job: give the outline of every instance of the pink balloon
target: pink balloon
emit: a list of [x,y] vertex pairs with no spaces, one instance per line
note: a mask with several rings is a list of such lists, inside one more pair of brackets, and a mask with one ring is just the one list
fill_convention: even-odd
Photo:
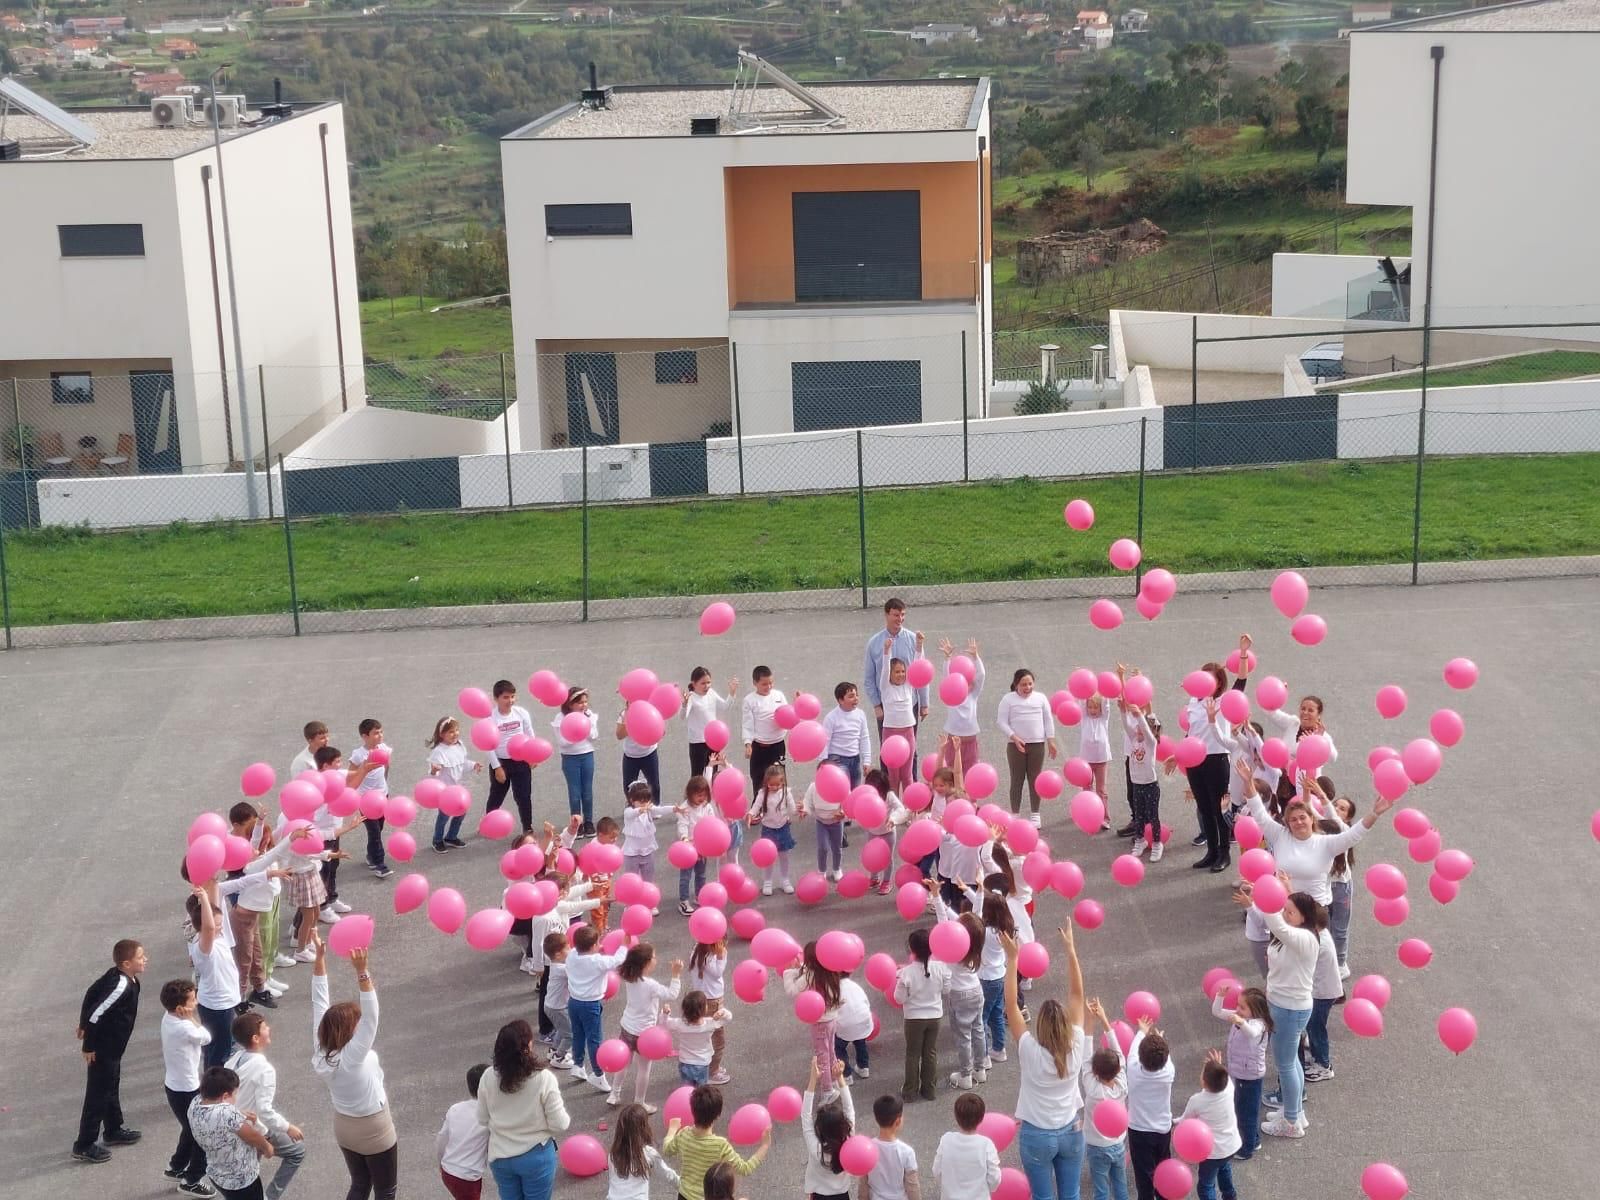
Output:
[[1179,742],[1174,755],[1179,765],[1186,769],[1197,767],[1204,761],[1207,756],[1205,744],[1197,737],[1191,735],[1185,737]]
[[[818,722],[811,720],[801,720],[790,733],[788,740],[788,750],[791,757],[797,762],[811,762],[820,757],[827,747],[828,735]],[[883,750],[887,754],[887,744]]]
[[1072,800],[1070,806],[1071,817],[1079,829],[1086,834],[1093,835],[1100,831],[1105,815],[1105,804],[1098,794],[1088,791],[1080,791]]
[[1361,1187],[1368,1200],[1403,1200],[1408,1195],[1409,1187],[1405,1176],[1395,1167],[1390,1164],[1380,1162],[1368,1165],[1363,1171],[1361,1177]]
[[699,621],[700,634],[707,636],[718,636],[725,633],[734,626],[736,618],[735,610],[732,605],[724,601],[716,601],[709,605],[702,611]]
[[623,866],[624,858],[619,844],[593,841],[583,848],[578,857],[579,866],[587,875],[610,874],[615,872]]
[[946,674],[939,682],[938,693],[940,700],[947,706],[954,707],[964,702],[970,690],[967,678],[954,672]]
[[1124,1017],[1135,1026],[1142,1017],[1148,1017],[1153,1021],[1160,1021],[1161,1007],[1158,999],[1152,992],[1137,990],[1128,995],[1124,1004]]
[[1414,808],[1405,808],[1396,813],[1394,824],[1396,832],[1403,838],[1412,839],[1426,834],[1433,826],[1424,813]]
[[268,763],[256,762],[247,766],[240,774],[240,789],[245,796],[253,798],[266,794],[274,785],[276,781],[275,771]]
[[776,843],[767,838],[757,838],[750,846],[748,851],[752,862],[756,867],[764,869],[772,867],[777,859],[778,851]]
[[[605,987],[602,999],[608,1002],[618,993],[622,984],[616,971],[609,971],[606,976]],[[616,948],[613,944],[609,952],[614,953]],[[621,930],[613,930],[612,934],[620,934]],[[602,952],[606,952],[603,945]]]
[[1112,1032],[1123,1055],[1127,1056],[1136,1030],[1126,1022],[1118,1018],[1112,1022]]
[[692,835],[693,845],[700,855],[708,859],[719,857],[726,853],[731,844],[731,832],[727,823],[715,816],[706,816],[695,825]]
[[1105,1099],[1098,1102],[1092,1110],[1091,1119],[1097,1131],[1104,1137],[1118,1140],[1126,1131],[1129,1124],[1129,1116],[1125,1106],[1121,1101],[1114,1099]]
[[567,742],[579,742],[589,738],[591,729],[591,721],[588,713],[580,711],[567,712],[562,718],[559,727],[561,735]]
[[1261,877],[1254,883],[1252,896],[1254,906],[1264,913],[1280,913],[1287,901],[1287,889],[1273,876],[1267,875]]
[[1142,707],[1150,703],[1154,694],[1154,685],[1148,676],[1136,675],[1127,679],[1124,689],[1125,698],[1131,704]]
[[799,1092],[791,1086],[781,1086],[772,1090],[768,1097],[766,1107],[772,1120],[786,1123],[799,1119],[803,1101]]
[[1234,725],[1242,724],[1248,720],[1250,713],[1249,701],[1242,691],[1230,689],[1224,693],[1219,702],[1219,707],[1224,718]]
[[719,881],[709,881],[700,888],[696,898],[699,905],[703,907],[709,907],[720,910],[725,908],[729,901],[730,897],[727,887]]
[[1144,879],[1145,868],[1142,861],[1129,853],[1117,857],[1112,864],[1111,873],[1115,882],[1124,887],[1134,887]]
[[189,879],[192,883],[199,884],[209,881],[222,869],[226,858],[226,848],[223,838],[213,833],[202,833],[191,840],[185,855],[185,863]]
[[689,1101],[694,1088],[686,1084],[672,1091],[662,1105],[660,1115],[664,1124],[676,1119],[686,1127],[691,1126],[693,1122]]
[[1412,860],[1419,863],[1431,862],[1438,854],[1442,846],[1442,838],[1437,830],[1431,828],[1423,834],[1408,841],[1408,853]]
[[1436,743],[1429,739],[1419,738],[1408,743],[1402,751],[1402,763],[1406,775],[1413,784],[1424,784],[1436,774],[1442,764],[1442,753]]
[[1095,515],[1092,506],[1085,500],[1079,498],[1071,501],[1065,506],[1063,513],[1066,524],[1075,531],[1085,531],[1092,527]]
[[1296,747],[1296,758],[1300,770],[1315,773],[1329,761],[1332,749],[1329,739],[1321,734],[1310,734],[1300,739]]
[[1024,978],[1034,979],[1043,977],[1049,971],[1050,959],[1048,951],[1040,942],[1028,942],[1019,947],[1018,958],[1018,973]]
[[229,871],[241,870],[256,855],[248,839],[230,833],[223,839],[224,845],[223,869]]
[[971,947],[971,939],[965,927],[957,921],[948,920],[937,923],[930,934],[930,946],[934,959],[946,963],[958,962],[967,954]]
[[1153,1173],[1153,1182],[1156,1190],[1164,1200],[1183,1200],[1194,1187],[1194,1178],[1191,1170],[1180,1158],[1168,1158],[1157,1164]]
[[1272,875],[1276,869],[1276,863],[1273,855],[1265,849],[1259,847],[1246,850],[1241,854],[1239,862],[1239,872],[1242,877],[1253,884],[1262,877]]
[[1407,704],[1407,696],[1403,689],[1397,685],[1390,684],[1380,688],[1376,694],[1376,706],[1379,713],[1384,719],[1393,719],[1398,717],[1405,711]]
[[507,890],[502,902],[505,908],[517,919],[530,919],[536,915],[538,903],[538,891],[532,883],[524,880],[512,884]]
[[389,834],[386,843],[388,855],[401,862],[411,862],[416,852],[416,844],[414,836],[402,829]]
[[998,1153],[1004,1153],[1015,1139],[1020,1123],[1014,1116],[996,1111],[988,1111],[980,1122],[977,1132],[992,1140]]
[[621,927],[629,936],[639,937],[648,931],[653,924],[654,916],[648,906],[637,903],[628,906],[622,913]]
[[411,824],[417,813],[417,806],[409,797],[397,794],[388,796],[385,807],[385,818],[390,825],[405,827]]
[[[739,999],[747,1003],[758,1003],[763,1000],[767,979],[767,968],[759,961],[747,960],[738,964],[734,971],[734,990]],[[762,930],[755,935],[759,937],[770,930]]]
[[1379,1009],[1385,1009],[1392,995],[1392,986],[1384,976],[1377,974],[1368,974],[1361,977],[1353,986],[1350,993],[1351,997],[1367,1000]]
[[920,919],[926,910],[928,902],[928,891],[919,881],[918,883],[907,883],[900,887],[896,895],[896,906],[899,913],[905,921],[914,921]]
[[766,926],[766,917],[756,908],[743,908],[734,912],[730,920],[734,933],[740,938],[747,941]]
[[1436,901],[1442,904],[1449,904],[1456,898],[1459,892],[1459,883],[1448,879],[1438,874],[1432,874],[1429,879],[1429,891]]
[[678,714],[682,701],[681,691],[676,684],[669,682],[661,682],[652,690],[648,702],[661,718],[663,722],[668,721]]
[[1253,849],[1261,845],[1263,838],[1262,831],[1254,819],[1248,814],[1240,814],[1235,821],[1234,830],[1234,837],[1242,849],[1247,850]]
[[1442,746],[1452,747],[1459,743],[1464,733],[1464,721],[1458,713],[1450,709],[1439,709],[1430,717],[1429,728],[1433,739]]
[[1305,614],[1294,621],[1291,627],[1291,635],[1297,643],[1307,646],[1316,646],[1323,641],[1327,633],[1327,625],[1324,619],[1314,614]]
[[442,932],[452,936],[466,920],[466,907],[464,899],[458,890],[446,887],[434,891],[428,900],[428,913],[431,923]]
[[478,825],[478,834],[484,838],[497,839],[510,835],[514,828],[514,819],[510,812],[502,808],[484,813]]
[[352,913],[343,915],[339,921],[327,931],[328,949],[338,956],[347,956],[354,950],[369,948],[373,940],[374,924],[372,917],[364,914]]
[[1067,760],[1063,766],[1062,773],[1067,781],[1080,789],[1089,787],[1093,781],[1092,770],[1087,762],[1081,758],[1073,757]]
[[1382,1036],[1384,1025],[1382,1012],[1371,1000],[1356,997],[1348,1000],[1343,1007],[1343,1015],[1346,1026],[1359,1037],[1368,1038],[1376,1038]]
[[1071,697],[1080,700],[1087,700],[1095,695],[1098,685],[1096,673],[1088,668],[1078,668],[1071,673],[1067,682],[1067,691]]
[[465,787],[460,785],[447,785],[440,794],[438,804],[439,811],[449,816],[465,816],[471,806],[471,794]]
[[1217,966],[1208,970],[1202,978],[1202,989],[1208,1001],[1212,999],[1216,991],[1232,978],[1230,970],[1225,967]]
[[1072,861],[1061,861],[1051,865],[1049,883],[1051,887],[1066,899],[1071,900],[1081,893],[1085,882],[1082,870]]
[[[297,779],[286,784],[279,794],[279,804],[284,815],[291,819],[309,818],[328,798],[320,785]],[[222,822],[224,833],[226,830],[226,822]]]
[[730,1120],[727,1135],[730,1142],[739,1146],[751,1146],[760,1143],[771,1128],[772,1118],[766,1107],[758,1103],[747,1103],[736,1110]]
[[1172,1147],[1178,1156],[1192,1163],[1197,1163],[1209,1158],[1214,1142],[1214,1137],[1211,1128],[1201,1119],[1190,1117],[1179,1121],[1172,1129]]
[[1284,571],[1275,578],[1271,586],[1270,593],[1273,604],[1285,618],[1294,618],[1302,612],[1308,600],[1309,594],[1309,585],[1302,575],[1293,571]]
[[912,753],[911,745],[903,735],[895,734],[884,739],[880,748],[880,756],[884,764],[892,769],[897,769],[909,761]]
[[1039,844],[1039,832],[1026,817],[1019,815],[1006,822],[1004,838],[1011,851],[1025,855],[1031,853]]
[[688,841],[675,841],[669,847],[667,853],[668,860],[671,865],[681,870],[689,869],[693,867],[700,857],[694,846]]
[[1434,868],[1438,875],[1452,882],[1458,882],[1466,878],[1472,871],[1475,863],[1469,855],[1458,849],[1448,849],[1441,852],[1435,859]]
[[1470,689],[1477,681],[1479,672],[1475,662],[1466,658],[1454,658],[1445,664],[1443,674],[1445,682],[1451,687],[1458,690]]
[[565,700],[568,690],[567,685],[553,672],[546,669],[539,669],[531,675],[528,684],[528,690],[540,703],[548,707],[558,707]]
[[383,792],[376,790],[369,790],[358,794],[358,806],[363,818],[371,820],[381,819],[385,816],[386,804],[386,797]]
[[1104,909],[1098,902],[1091,899],[1085,899],[1076,904],[1073,911],[1073,920],[1082,928],[1086,930],[1093,930],[1099,928],[1104,922]]
[[1407,888],[1407,881],[1403,872],[1397,867],[1388,863],[1377,863],[1368,868],[1363,878],[1367,889],[1380,899],[1393,899],[1405,895]]
[[792,730],[800,719],[792,704],[786,703],[778,707],[774,713],[774,722],[782,729],[786,731]]
[[954,827],[950,830],[962,845],[971,848],[977,848],[986,844],[990,839],[990,829],[983,819],[975,815],[966,815],[949,824]]
[[891,848],[889,840],[884,838],[873,838],[863,848],[861,854],[861,865],[864,870],[877,874],[888,870],[891,859]]
[[644,699],[629,702],[624,718],[625,730],[630,738],[644,746],[655,746],[665,734],[665,721],[657,707]]
[[994,767],[987,763],[979,762],[966,769],[964,781],[968,795],[978,800],[986,799],[993,794],[998,784],[998,776]]
[[512,914],[501,908],[485,909],[475,912],[468,921],[466,929],[466,940],[471,947],[480,951],[491,951],[503,944],[509,934],[513,919]]
[[942,842],[942,835],[939,824],[930,819],[921,819],[912,822],[906,827],[899,840],[898,853],[904,862],[915,863],[939,849]]
[[1381,745],[1373,748],[1368,754],[1367,761],[1369,771],[1375,771],[1379,764],[1388,760],[1399,760],[1399,751],[1389,746]]
[[1164,609],[1164,605],[1151,599],[1148,594],[1142,592],[1136,597],[1135,604],[1136,611],[1145,619],[1152,621],[1160,616]]
[[865,958],[865,946],[858,934],[836,929],[825,933],[818,940],[816,950],[818,961],[827,969],[846,974],[853,972]]
[[571,1175],[581,1178],[599,1175],[607,1169],[607,1152],[598,1140],[586,1134],[573,1134],[561,1143],[558,1153],[559,1164]]
[[788,933],[778,928],[769,927],[757,933],[752,940],[751,951],[756,961],[762,965],[777,970],[790,966],[801,953],[801,947]]
[[381,745],[372,750],[368,757],[369,761],[379,766],[385,766],[389,765],[391,757],[391,753],[388,747]]
[[1111,630],[1121,625],[1124,619],[1122,610],[1114,601],[1101,597],[1091,604],[1089,612],[1090,623],[1096,628],[1102,630]]
[[1114,700],[1122,695],[1122,685],[1115,672],[1103,671],[1097,675],[1097,690],[1101,696],[1109,700]]
[[1426,967],[1431,961],[1433,953],[1430,945],[1421,939],[1413,938],[1401,942],[1396,954],[1403,965],[1414,970]]
[[624,700],[630,702],[645,701],[660,681],[652,671],[641,667],[629,671],[619,680],[618,689]]
[[826,1009],[826,1002],[818,991],[807,989],[795,997],[794,1010],[797,1019],[806,1024],[813,1024],[821,1018]]
[[1474,1043],[1477,1033],[1477,1024],[1472,1014],[1463,1008],[1456,1007],[1448,1009],[1440,1015],[1437,1024],[1438,1035],[1443,1044],[1455,1054],[1460,1055]]
[[1404,895],[1390,899],[1375,898],[1373,910],[1375,920],[1387,927],[1397,927],[1405,921],[1409,914],[1409,902]]
[[727,919],[721,910],[713,907],[700,907],[689,917],[689,931],[697,943],[708,944],[718,942],[726,936],[728,925]]
[[595,1052],[596,1061],[602,1070],[608,1073],[619,1073],[625,1070],[632,1058],[632,1052],[627,1043],[617,1038],[612,1038],[602,1042]]
[[719,808],[729,820],[740,820],[744,818],[746,809],[746,792],[748,781],[742,772],[730,767],[720,771],[712,782],[712,795]]
[[421,906],[428,899],[429,885],[427,880],[422,874],[407,874],[396,886],[393,897],[394,911],[398,914],[408,913]]
[[1083,715],[1083,710],[1075,700],[1067,699],[1054,706],[1052,710],[1056,719],[1061,725],[1069,727],[1077,726],[1081,722]]
[[1116,569],[1124,571],[1134,570],[1142,559],[1142,551],[1137,542],[1127,538],[1120,538],[1111,544],[1108,554],[1109,560]]
[[546,879],[537,881],[533,884],[537,894],[537,905],[534,916],[542,915],[554,909],[560,898],[559,888],[554,880]]
[[1259,705],[1267,711],[1276,711],[1282,708],[1288,698],[1288,687],[1280,678],[1269,675],[1261,678],[1256,687],[1256,698]]
[[1373,782],[1375,788],[1382,797],[1392,800],[1397,799],[1408,790],[1411,782],[1405,767],[1401,761],[1394,759],[1386,759],[1378,764],[1373,771]]
[[[554,746],[544,738],[537,736],[526,738],[521,747],[520,759],[532,765],[537,765],[549,759],[554,753]],[[515,737],[509,747],[514,755],[516,754]]]
[[1031,1192],[1026,1175],[1019,1169],[1012,1167],[1002,1167],[1000,1173],[1000,1183],[990,1196],[990,1200],[1030,1200]]
[[839,1152],[839,1162],[844,1171],[852,1176],[859,1177],[869,1174],[877,1163],[879,1154],[878,1145],[876,1141],[861,1134],[852,1134],[844,1143]]
[[425,808],[434,809],[438,808],[440,798],[445,786],[442,781],[434,777],[428,777],[417,782],[413,789],[413,796],[417,804]]
[[932,682],[935,672],[934,665],[931,660],[923,658],[913,660],[907,667],[907,681],[913,688],[922,688],[927,686]]
[[795,888],[796,899],[803,905],[813,905],[821,903],[828,896],[828,881],[820,871],[812,871],[804,874],[796,881]]
[[712,720],[707,722],[705,729],[705,742],[709,749],[716,752],[720,752],[726,748],[730,740],[731,734],[727,725],[719,720]]
[[469,731],[469,738],[473,746],[484,752],[494,751],[499,744],[500,736],[498,725],[491,719],[486,717],[473,722]]
[[1155,568],[1145,573],[1141,585],[1140,594],[1158,605],[1163,605],[1171,600],[1177,589],[1177,582],[1175,576],[1165,568]]

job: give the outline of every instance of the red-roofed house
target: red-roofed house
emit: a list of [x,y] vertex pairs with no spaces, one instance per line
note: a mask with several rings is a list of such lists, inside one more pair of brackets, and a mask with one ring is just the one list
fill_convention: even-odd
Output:
[[2,13],[0,17],[0,30],[19,33],[25,31],[26,27],[23,21],[13,13]]
[[198,45],[191,40],[182,38],[169,38],[164,41],[162,49],[172,60],[177,61],[198,57],[200,52]]
[[107,35],[124,30],[127,26],[127,17],[88,17],[70,18],[62,22],[62,31],[74,36],[89,35]]
[[1103,10],[1085,10],[1079,12],[1076,17],[1076,22],[1086,28],[1096,26],[1105,26],[1110,24],[1109,14]]
[[144,95],[159,96],[167,96],[175,93],[177,89],[185,84],[186,80],[181,72],[137,73],[133,75],[135,89]]

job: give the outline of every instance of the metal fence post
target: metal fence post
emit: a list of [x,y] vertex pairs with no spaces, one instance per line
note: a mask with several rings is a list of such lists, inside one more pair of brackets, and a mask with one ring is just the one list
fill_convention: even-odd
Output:
[[866,519],[864,476],[864,441],[863,430],[858,428],[856,432],[856,443],[858,475],[858,520],[861,575],[861,603],[864,610],[869,607],[868,594]]
[[730,343],[732,375],[732,394],[734,410],[734,433],[736,440],[736,451],[738,467],[739,493],[742,497],[745,493],[745,473],[742,436],[742,416],[740,396],[737,343]]
[[1135,595],[1137,596],[1142,585],[1143,565],[1143,534],[1145,510],[1145,490],[1147,431],[1148,417],[1141,417],[1139,429],[1139,459],[1136,540],[1141,550],[1141,559],[1135,570]]
[[507,509],[514,507],[511,453],[509,426],[506,357],[504,352],[499,353],[500,388],[507,491]]
[[13,648],[11,609],[9,597],[9,584],[5,548],[3,496],[0,496],[0,611],[3,615],[5,649],[9,651]]
[[582,498],[582,511],[581,570],[582,576],[581,619],[586,622],[589,617],[589,600],[590,584],[589,561],[589,495],[588,442],[584,441],[581,448]]
[[962,434],[963,482],[970,482],[970,452],[968,410],[969,401],[968,392],[967,338],[966,331],[962,329],[961,334],[962,405]]
[[283,491],[282,517],[284,530],[294,636],[300,636],[302,632],[298,602],[297,584],[287,490],[287,477],[281,452],[278,457],[280,485]]
[[267,499],[269,520],[275,516],[270,469],[271,462],[270,435],[267,420],[267,410],[265,380],[265,366],[262,362],[258,367],[258,389],[262,427],[262,441],[263,461],[266,468],[267,482]]
[[22,435],[23,427],[20,409],[20,393],[18,381],[14,376],[11,381],[11,395],[16,435],[17,453],[21,478],[24,513],[23,528],[31,528],[35,527],[35,511],[36,503],[28,475],[28,457],[31,445],[25,443]]
[[1196,470],[1198,461],[1197,433],[1198,424],[1198,315],[1193,315],[1192,319],[1191,338],[1191,455],[1190,470]]

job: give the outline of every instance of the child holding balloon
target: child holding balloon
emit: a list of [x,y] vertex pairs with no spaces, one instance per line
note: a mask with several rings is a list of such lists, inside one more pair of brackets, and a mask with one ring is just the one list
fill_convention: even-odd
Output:
[[560,714],[551,721],[557,733],[563,775],[568,791],[569,813],[580,817],[578,837],[592,837],[595,832],[593,813],[593,784],[595,768],[595,740],[599,734],[599,718],[590,709],[588,691],[573,685],[560,707]]
[[[841,1159],[844,1143],[852,1136],[854,1116],[853,1102],[842,1063],[832,1059],[831,1047],[826,1061],[813,1058],[801,1110],[802,1131],[808,1150],[802,1192],[812,1200],[849,1200],[851,1174],[845,1170]],[[822,1095],[837,1094],[840,1099],[830,1102],[820,1101],[817,1094],[818,1082],[824,1078],[822,1061],[831,1062],[832,1091]]]
[[1217,1200],[1219,1186],[1223,1200],[1234,1200],[1235,1192],[1230,1162],[1241,1146],[1241,1136],[1237,1126],[1232,1083],[1220,1052],[1214,1049],[1208,1051],[1201,1071],[1201,1090],[1191,1095],[1181,1116],[1182,1120],[1200,1120],[1211,1131],[1211,1151],[1199,1164],[1196,1191],[1198,1200]]
[[812,990],[822,997],[824,1010],[809,1024],[815,1062],[821,1064],[825,1095],[832,1091],[834,1077],[835,1043],[842,997],[841,974],[822,965],[817,954],[817,942],[813,940],[806,943],[799,958],[781,973],[785,994],[792,998]]
[[1085,1155],[1093,1188],[1094,1200],[1127,1200],[1126,1163],[1126,1128],[1112,1137],[1101,1131],[1093,1116],[1099,1105],[1108,1101],[1125,1107],[1128,1095],[1125,1063],[1111,1022],[1098,999],[1090,999],[1086,1005],[1087,1011],[1101,1023],[1104,1033],[1101,1047],[1085,1058],[1081,1075],[1084,1110],[1089,1119],[1084,1122]]
[[[784,894],[794,894],[794,887],[790,876],[789,855],[796,845],[790,826],[792,819],[806,817],[804,805],[798,803],[787,784],[786,773],[782,762],[774,762],[766,768],[761,786],[749,811],[748,822],[752,829],[759,826],[761,839],[772,842],[776,848],[776,869]],[[761,867],[763,896],[772,896],[774,865]]]
[[[1089,765],[1091,770],[1091,789],[1100,797],[1109,815],[1109,798],[1107,788],[1107,766],[1110,760],[1109,709],[1104,698],[1096,693],[1085,700],[1079,725],[1079,758]],[[1103,820],[1102,829],[1108,831],[1111,827],[1108,816]]]
[[[887,896],[891,889],[893,852],[896,832],[908,819],[908,812],[897,794],[891,790],[889,778],[883,771],[874,769],[867,772],[866,783],[877,791],[885,806],[883,821],[866,825],[868,840],[862,851],[862,866],[869,871],[869,888],[875,888],[879,895]],[[874,868],[867,865],[876,858],[881,858],[882,866]],[[883,849],[872,850],[875,845]]]
[[[986,672],[976,639],[968,639],[967,656],[971,658],[974,674],[964,698],[958,704],[948,705],[940,747],[940,764],[962,774],[980,761],[978,705],[986,679]],[[955,672],[954,645],[948,638],[943,638],[938,645],[946,660],[945,675]]]
[[690,776],[705,776],[712,753],[725,749],[727,730],[721,730],[720,745],[712,746],[707,738],[707,727],[713,721],[721,721],[737,694],[737,679],[730,679],[726,698],[714,690],[710,671],[705,666],[696,666],[691,673],[688,689],[684,692],[682,709],[689,748]]
[[898,970],[893,990],[893,1000],[903,1011],[905,1026],[905,1072],[902,1095],[908,1101],[936,1099],[938,1075],[937,1037],[944,1010],[943,995],[949,990],[951,974],[945,963],[932,959],[929,931],[924,928],[915,928],[908,934],[908,947],[912,961]]
[[[652,1115],[657,1108],[644,1102],[650,1076],[650,1061],[639,1053],[639,1036],[658,1022],[659,1012],[664,1002],[678,999],[681,990],[682,962],[676,959],[670,964],[671,978],[667,985],[649,977],[656,964],[656,952],[649,942],[640,942],[628,949],[619,969],[625,1003],[621,1024],[621,1039],[632,1053],[635,1071],[633,1103],[642,1105]],[[614,1107],[622,1103],[622,1071],[612,1077],[607,1104]]]
[[[883,745],[898,735],[908,745],[910,753],[896,765],[884,760],[892,788],[901,793],[912,782],[915,761],[918,705],[918,690],[908,682],[908,662],[893,656],[895,638],[884,638],[883,656],[878,668],[878,683],[883,715],[880,737],[880,760],[884,759]],[[915,661],[923,659],[924,634],[920,631],[915,634]]]
[[[694,830],[701,820],[714,814],[711,804],[711,789],[707,779],[695,774],[686,783],[683,803],[672,810],[676,816],[678,841],[693,847]],[[704,858],[697,854],[693,866],[679,868],[679,912],[686,917],[693,914],[697,907],[695,899],[705,882],[706,863]],[[694,889],[691,894],[691,878]]]
[[[471,760],[460,740],[460,726],[456,718],[447,716],[437,722],[432,735],[426,744],[430,752],[428,759],[430,777],[441,777],[449,785],[464,785],[468,774],[483,771],[483,764]],[[459,837],[465,814],[452,818],[441,810],[436,816],[432,844],[434,852],[442,853],[451,848],[464,848],[465,844]],[[531,817],[531,800],[526,815]]]

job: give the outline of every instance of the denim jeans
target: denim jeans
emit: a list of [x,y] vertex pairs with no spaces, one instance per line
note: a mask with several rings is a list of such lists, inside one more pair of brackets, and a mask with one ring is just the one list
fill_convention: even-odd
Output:
[[1222,1200],[1233,1200],[1236,1195],[1231,1170],[1231,1160],[1224,1158],[1215,1158],[1205,1160],[1198,1164],[1197,1193],[1198,1200],[1217,1200],[1220,1185]]
[[659,753],[653,750],[645,756],[636,758],[624,755],[622,760],[623,794],[625,798],[628,789],[633,782],[641,778],[650,786],[653,804],[660,804],[661,794],[659,776]]
[[568,791],[569,815],[580,815],[583,822],[593,824],[593,784],[595,768],[595,754],[591,751],[583,754],[561,755],[562,772]]
[[1260,1144],[1260,1110],[1263,1079],[1246,1080],[1235,1078],[1233,1082],[1235,1114],[1242,1143],[1240,1152],[1247,1155],[1253,1154]]
[[452,818],[443,812],[439,812],[436,817],[433,835],[433,842],[437,844],[451,838],[458,838],[464,819],[464,815]]
[[552,1193],[557,1164],[557,1153],[554,1140],[548,1140],[515,1157],[492,1159],[489,1163],[501,1200],[549,1200]]
[[1329,932],[1334,943],[1338,962],[1342,968],[1347,961],[1348,938],[1352,907],[1352,886],[1350,882],[1336,882],[1331,883],[1332,901],[1328,907]]
[[861,786],[863,777],[860,754],[851,756],[827,755],[823,761],[837,766],[844,770],[849,777],[852,788]]
[[709,1066],[705,1064],[687,1064],[680,1061],[678,1067],[681,1082],[692,1087],[707,1085],[709,1078]]
[[1128,1200],[1126,1168],[1125,1162],[1126,1147],[1124,1142],[1118,1141],[1114,1146],[1087,1145],[1086,1150],[1094,1200]]
[[1273,1021],[1274,1031],[1271,1038],[1271,1050],[1277,1073],[1285,1120],[1296,1121],[1302,1114],[1304,1077],[1298,1054],[1300,1036],[1305,1030],[1312,1014],[1313,1009],[1294,1010],[1282,1008],[1269,1002],[1269,1011]]
[[572,1029],[573,1044],[572,1057],[575,1066],[588,1069],[591,1074],[602,1075],[595,1054],[602,1039],[601,1026],[602,1002],[569,999],[568,1013]]
[[1335,1002],[1331,999],[1314,999],[1310,1019],[1306,1028],[1310,1056],[1317,1063],[1325,1067],[1331,1066],[1331,1051],[1328,1030],[1328,1019]]
[[1006,1019],[1004,999],[1004,979],[980,980],[983,996],[982,1021],[989,1034],[989,1045],[991,1052],[1003,1052],[1006,1048]]
[[203,1064],[205,1068],[224,1066],[234,1047],[232,1032],[232,1023],[236,1014],[234,1008],[214,1009],[198,1005],[197,1010],[201,1025],[211,1033],[211,1042],[203,1049]]
[[841,821],[830,824],[819,821],[814,822],[817,866],[818,871],[840,870],[842,866],[842,837],[845,824]]
[[1032,1200],[1080,1200],[1080,1176],[1085,1147],[1081,1112],[1073,1124],[1059,1129],[1044,1129],[1025,1121],[1021,1123],[1017,1139],[1022,1166],[1028,1181]]
[[[680,902],[694,900],[698,895],[699,890],[703,887],[706,879],[706,861],[702,858],[697,860],[692,868],[681,868],[679,872],[679,881],[678,894]],[[691,877],[694,885],[691,891]]]
[[[865,1038],[849,1042],[835,1035],[834,1040],[834,1057],[845,1064],[845,1078],[853,1078],[855,1068],[870,1069],[869,1043]],[[850,1047],[854,1048],[855,1063],[853,1068],[849,1051]]]

